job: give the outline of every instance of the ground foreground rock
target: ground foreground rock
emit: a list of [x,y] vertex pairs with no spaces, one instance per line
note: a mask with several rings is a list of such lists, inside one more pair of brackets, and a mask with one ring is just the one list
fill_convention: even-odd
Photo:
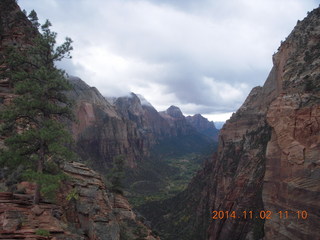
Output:
[[[65,181],[55,202],[55,203],[46,202],[42,201],[39,205],[32,205],[32,194],[34,189],[31,184],[25,183],[20,184],[24,187],[25,194],[15,194],[6,192],[0,193],[0,239],[38,239],[75,240],[85,239],[96,240],[104,240],[133,239],[138,238],[152,240],[159,239],[151,234],[151,230],[143,223],[138,218],[131,208],[127,200],[121,195],[108,192],[102,180],[100,175],[95,172],[81,163],[74,162],[72,163],[66,163],[63,168],[64,172],[69,176],[69,180]],[[48,233],[48,237],[44,236]]]

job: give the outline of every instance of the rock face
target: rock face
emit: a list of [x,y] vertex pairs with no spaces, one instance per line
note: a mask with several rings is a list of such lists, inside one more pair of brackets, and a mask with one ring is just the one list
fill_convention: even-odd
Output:
[[[215,183],[209,191],[211,210],[234,211],[239,214],[244,211],[254,211],[257,215],[262,210],[271,212],[270,219],[260,220],[259,214],[257,220],[245,219],[236,220],[232,219],[211,220],[208,230],[208,239],[259,239],[265,235],[265,239],[320,239],[319,233],[316,229],[320,228],[319,216],[320,203],[316,200],[320,193],[319,182],[320,178],[319,157],[320,149],[319,124],[320,90],[319,86],[320,72],[319,52],[320,40],[320,8],[311,12],[303,21],[298,23],[294,30],[280,47],[278,53],[273,56],[274,65],[264,86],[253,89],[243,105],[231,118],[223,128],[220,134],[220,141],[217,159],[214,162],[212,181]],[[306,210],[308,214],[308,219],[301,219],[297,212]],[[280,217],[279,211],[288,211],[290,216],[286,219]]]
[[[265,222],[244,220],[236,221],[232,219],[220,220],[213,220],[208,230],[208,239],[245,238],[261,238],[265,233],[265,239],[319,239],[319,233],[314,229],[319,229],[319,202],[315,200],[320,193],[320,189],[318,183],[320,178],[318,157],[320,149],[319,128],[318,124],[319,118],[319,52],[318,47],[320,43],[320,10],[316,9],[310,13],[308,17],[299,23],[284,43],[280,47],[278,53],[273,56],[274,66],[263,88],[254,88],[243,105],[227,123],[221,131],[218,158],[215,165],[217,186],[214,192],[212,205],[214,210],[243,212],[251,210],[257,212],[261,210],[268,211],[272,214]],[[308,211],[308,219],[299,219],[297,211]],[[280,218],[278,211],[289,211],[288,219]],[[234,177],[225,176],[230,170]],[[227,168],[220,170],[227,161]]]
[[[254,88],[238,111],[227,122],[220,132],[218,152],[196,176],[185,191],[174,198],[161,203],[150,204],[150,210],[160,207],[161,211],[145,214],[167,239],[192,239],[208,239],[213,240],[236,239],[261,239],[270,240],[277,239],[284,240],[295,239],[320,239],[319,231],[320,227],[320,204],[319,200],[320,192],[320,165],[319,161],[320,149],[320,117],[319,113],[320,103],[320,9],[316,8],[303,21],[299,22],[295,28],[273,57],[274,65],[263,87]],[[217,217],[212,211],[222,211]],[[174,229],[179,229],[178,234]],[[235,213],[235,217],[230,214]]]
[[161,116],[165,119],[166,119],[169,124],[169,125],[171,128],[172,135],[177,136],[186,135],[191,133],[196,130],[189,124],[179,108],[175,106],[170,106],[166,111],[160,112]]
[[113,100],[113,104],[118,113],[125,119],[129,120],[135,123],[136,126],[143,137],[149,144],[151,146],[157,143],[161,140],[168,138],[180,136],[184,136],[195,133],[195,127],[188,123],[187,118],[184,116],[179,108],[175,106],[170,106],[167,110],[162,112],[158,112],[155,108],[140,95],[139,96],[131,92],[130,96],[124,97],[120,97]]
[[[270,105],[266,117],[268,123],[272,128],[272,136],[267,146],[266,159],[266,170],[263,189],[263,201],[266,209],[274,212],[287,210],[292,212],[287,220],[273,218],[265,223],[265,232],[267,240],[277,236],[282,239],[320,239],[320,233],[316,229],[320,229],[320,204],[319,200],[320,192],[320,163],[319,159],[320,149],[320,66],[319,58],[320,54],[320,8],[312,11],[307,18],[297,24],[294,30],[280,47],[279,51],[274,57],[275,66],[277,70],[277,82],[281,89],[281,93],[277,97]],[[308,214],[308,219],[302,219],[298,212],[305,210]]]
[[185,138],[184,141],[192,141],[186,138],[197,138],[204,145],[209,145],[211,141],[205,134],[189,124],[178,107],[172,106],[165,112],[159,112],[141,96],[139,97],[133,93],[128,96],[107,100],[99,92],[96,88],[89,86],[79,78],[73,77],[69,79],[74,89],[68,93],[69,97],[76,103],[75,110],[77,122],[72,125],[73,134],[77,144],[77,148],[82,158],[94,163],[99,169],[105,169],[109,167],[112,160],[115,156],[121,155],[125,156],[129,166],[135,169],[138,161],[147,157],[154,146],[173,139]]
[[120,155],[125,155],[129,166],[134,168],[136,165],[136,160],[142,157],[146,152],[147,147],[143,140],[143,137],[136,127],[134,122],[126,120],[122,116],[99,92],[96,88],[90,87],[80,79],[74,77],[69,79],[74,89],[68,93],[69,97],[75,102],[75,113],[77,121],[72,127],[73,135],[76,141],[78,151],[82,158],[94,163],[99,168],[106,168],[110,167],[113,157]]
[[202,131],[197,131],[186,119],[178,107],[172,106],[163,112],[159,112],[141,96],[132,93],[128,96],[121,97],[107,100],[94,88],[89,86],[79,78],[73,77],[69,79],[74,89],[69,94],[76,104],[75,110],[76,118],[80,120],[72,126],[73,135],[77,142],[78,150],[83,158],[95,163],[96,167],[103,169],[110,167],[110,164],[115,156],[121,155],[125,156],[131,168],[137,168],[137,161],[145,158],[149,155],[152,148],[164,142],[172,140],[177,141],[182,137],[184,142],[193,141],[195,137],[200,141],[202,145],[209,145],[211,141]]
[[216,141],[218,140],[218,135],[219,131],[215,126],[214,122],[210,121],[204,117],[200,114],[196,114],[193,116],[187,116],[186,119],[188,123],[192,126],[199,132],[207,136]]
[[149,147],[155,144],[161,139],[171,136],[168,122],[158,113],[156,109],[141,96],[131,93],[130,96],[115,98],[114,103],[115,109],[119,112],[122,117],[133,122],[143,138],[144,138]]
[[0,239],[49,239],[41,235],[44,231],[50,235],[50,239],[63,240],[80,240],[78,239],[103,240],[107,239],[114,240],[125,239],[125,236],[130,237],[126,239],[133,239],[137,238],[155,240],[159,238],[153,236],[151,232],[147,226],[141,222],[131,208],[127,200],[122,195],[108,193],[107,189],[103,183],[101,176],[81,163],[74,162],[72,163],[67,163],[63,166],[63,170],[70,178],[71,180],[65,181],[56,199],[55,204],[47,202],[42,202],[38,205],[32,205],[32,194],[34,190],[34,186],[23,182],[21,185],[26,193],[24,194],[0,193]]

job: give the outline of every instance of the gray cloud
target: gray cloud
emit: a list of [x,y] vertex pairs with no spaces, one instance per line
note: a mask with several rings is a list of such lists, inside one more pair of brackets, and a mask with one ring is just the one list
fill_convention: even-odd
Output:
[[159,110],[163,110],[172,104],[180,106],[184,113],[189,114],[199,113],[210,114],[235,111],[242,103],[252,87],[263,84],[272,65],[271,57],[283,39],[289,34],[298,19],[302,19],[308,11],[317,6],[317,1],[313,0],[208,0],[195,1],[191,0],[89,0],[20,0],[19,5],[29,11],[34,8],[42,21],[48,17],[53,24],[54,30],[59,33],[59,40],[62,41],[64,36],[70,36],[74,41],[73,60],[61,64],[70,74],[79,76],[89,84],[95,86],[106,96],[119,96],[131,91],[141,94]]

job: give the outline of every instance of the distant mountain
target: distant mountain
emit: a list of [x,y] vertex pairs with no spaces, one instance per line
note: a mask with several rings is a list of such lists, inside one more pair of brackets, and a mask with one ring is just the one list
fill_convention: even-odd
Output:
[[188,123],[192,126],[199,132],[203,134],[216,141],[218,140],[218,136],[219,130],[215,127],[215,123],[211,121],[208,121],[208,119],[204,117],[200,114],[196,114],[193,116],[187,116],[186,119]]
[[141,159],[145,155],[148,148],[147,142],[143,142],[143,137],[137,128],[135,123],[124,118],[120,112],[108,101],[104,98],[96,88],[88,86],[84,81],[77,77],[73,77],[69,79],[73,89],[68,94],[75,104],[74,110],[77,121],[72,124],[72,132],[77,146],[77,150],[83,159],[85,159],[101,170],[107,169],[112,162],[114,157],[120,155],[126,155],[127,163],[129,167],[135,167],[137,159]]
[[69,80],[74,88],[68,94],[75,103],[75,112],[78,122],[72,124],[72,131],[77,144],[80,155],[85,159],[99,167],[100,170],[107,169],[115,156],[122,155],[126,157],[128,164],[131,168],[137,168],[137,161],[146,158],[154,148],[161,149],[169,149],[180,153],[193,151],[200,152],[207,148],[213,150],[212,145],[215,144],[213,140],[190,124],[188,122],[178,107],[172,106],[163,112],[159,112],[148,102],[143,97],[132,93],[127,96],[115,98],[106,98],[102,96],[96,88],[89,86],[79,78],[72,76]]
[[175,134],[173,129],[170,129],[169,123],[164,119],[150,103],[141,96],[136,95],[135,93],[131,93],[130,95],[122,97],[115,98],[113,102],[114,107],[117,112],[125,119],[133,122],[140,134],[144,141],[148,141],[149,147],[157,143],[161,139],[168,137],[174,136]]

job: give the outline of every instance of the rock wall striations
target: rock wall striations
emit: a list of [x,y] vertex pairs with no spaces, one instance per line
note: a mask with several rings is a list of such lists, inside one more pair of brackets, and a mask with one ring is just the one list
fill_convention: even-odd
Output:
[[56,198],[54,203],[43,201],[37,205],[33,205],[32,200],[34,189],[34,185],[23,181],[19,186],[20,194],[6,193],[0,193],[0,239],[20,239],[37,240],[41,239],[70,240],[103,240],[138,239],[158,240],[159,238],[153,235],[151,231],[132,210],[128,202],[122,195],[110,193],[104,184],[100,175],[81,163],[74,162],[64,164],[63,170],[70,179],[65,181]]
[[[289,219],[273,218],[265,222],[265,233],[266,239],[320,239],[320,210],[320,184],[320,108],[320,8],[312,11],[303,21],[299,22],[293,31],[279,49],[278,53],[274,57],[274,62],[277,67],[277,82],[281,89],[281,93],[277,97],[269,106],[266,118],[268,123],[272,128],[271,140],[268,142],[266,154],[266,170],[262,195],[265,209],[275,213],[279,211],[289,211]],[[308,219],[302,219],[301,211],[307,211]]]
[[99,92],[96,88],[90,87],[80,79],[72,76],[69,80],[73,88],[68,94],[71,99],[75,102],[75,113],[77,121],[72,126],[72,130],[77,146],[77,150],[82,158],[92,163],[100,169],[107,169],[115,156],[122,155],[126,156],[127,164],[133,168],[136,166],[136,161],[141,158],[146,154],[148,146],[142,135],[138,130],[134,122],[124,118],[111,103],[108,102]]

